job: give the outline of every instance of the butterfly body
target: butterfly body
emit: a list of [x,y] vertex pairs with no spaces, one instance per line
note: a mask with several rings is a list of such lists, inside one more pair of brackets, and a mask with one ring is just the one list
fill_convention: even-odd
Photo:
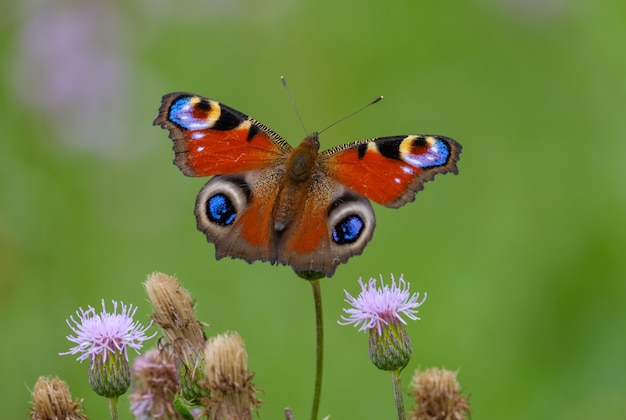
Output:
[[275,205],[274,216],[274,229],[280,233],[288,227],[294,215],[297,215],[298,210],[304,206],[309,193],[308,191],[316,164],[318,154],[319,144],[316,134],[308,137],[297,147],[290,152],[285,165],[283,180]]
[[462,147],[453,140],[443,136],[421,135],[397,136],[358,141],[319,152],[319,140],[316,132],[308,136],[294,149],[272,130],[252,118],[216,101],[187,93],[173,93],[164,96],[158,116],[154,123],[168,130],[174,143],[175,163],[186,176],[214,176],[204,186],[197,197],[195,211],[198,227],[216,247],[217,259],[228,256],[252,262],[258,260],[289,265],[299,272],[310,271],[332,276],[337,265],[360,253],[372,236],[375,225],[375,217],[369,199],[388,207],[396,208],[414,200],[416,193],[438,173],[457,172],[456,164]]

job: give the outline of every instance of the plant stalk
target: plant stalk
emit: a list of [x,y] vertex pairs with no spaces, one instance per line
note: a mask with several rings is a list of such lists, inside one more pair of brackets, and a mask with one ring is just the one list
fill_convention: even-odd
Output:
[[405,420],[406,417],[403,399],[403,395],[400,374],[400,370],[396,369],[391,371],[393,389],[397,415],[398,420]]

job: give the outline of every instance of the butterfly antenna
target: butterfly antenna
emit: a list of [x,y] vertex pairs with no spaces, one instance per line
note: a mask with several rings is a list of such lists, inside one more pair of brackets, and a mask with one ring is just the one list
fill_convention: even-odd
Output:
[[364,110],[372,105],[376,104],[378,102],[383,99],[383,96],[379,96],[369,103],[364,106],[332,123],[319,132],[319,134],[320,134],[329,129],[335,125],[347,119]]
[[294,110],[299,121],[306,135],[308,136],[308,131],[307,131],[302,118],[294,101],[289,88],[287,84],[285,76],[281,76],[281,81],[288,95],[288,97],[292,106],[293,110]]

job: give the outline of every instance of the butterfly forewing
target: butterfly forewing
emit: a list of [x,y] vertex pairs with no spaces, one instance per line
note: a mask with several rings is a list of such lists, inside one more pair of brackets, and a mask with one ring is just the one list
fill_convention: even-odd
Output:
[[447,137],[435,135],[409,135],[407,136],[393,136],[359,141],[335,147],[323,152],[320,157],[320,163],[331,176],[347,187],[371,200],[388,207],[396,208],[414,200],[415,194],[423,188],[424,183],[433,179],[436,174],[451,172],[457,174],[457,164],[462,147],[457,142]]
[[170,138],[174,141],[175,163],[186,176],[207,176],[241,172],[260,169],[284,163],[287,155],[292,148],[275,132],[250,117],[216,101],[188,93],[171,93],[163,97],[162,104],[154,124],[169,130]]

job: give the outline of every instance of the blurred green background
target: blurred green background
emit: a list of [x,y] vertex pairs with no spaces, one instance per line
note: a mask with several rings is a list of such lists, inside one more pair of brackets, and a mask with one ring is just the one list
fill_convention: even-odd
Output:
[[[312,2],[220,0],[113,2],[31,1],[1,5],[0,186],[0,392],[3,418],[26,418],[32,386],[40,375],[57,375],[68,382],[73,395],[85,398],[87,413],[94,419],[107,417],[106,401],[89,391],[86,364],[58,354],[70,348],[66,318],[79,308],[114,299],[139,305],[138,318],[146,324],[151,310],[141,283],[154,270],[176,275],[196,299],[199,318],[211,324],[210,335],[234,329],[244,337],[257,384],[263,391],[260,418],[281,419],[284,406],[292,407],[298,419],[308,418],[312,394],[314,353],[313,306],[309,286],[286,267],[214,259],[214,249],[196,229],[192,205],[204,179],[185,178],[172,163],[173,155],[166,131],[152,126],[163,93],[186,90],[214,98],[253,116],[296,145],[304,135],[278,78],[285,74],[308,130],[319,129],[382,94],[385,101],[323,133],[322,149],[361,138],[411,133],[437,133],[456,138],[464,147],[458,176],[440,176],[400,211],[377,207],[378,229],[362,256],[353,258],[322,284],[327,337],[321,413],[335,419],[381,419],[395,416],[389,375],[372,367],[367,354],[367,336],[335,322],[342,313],[344,288],[358,294],[357,278],[403,273],[414,291],[429,292],[420,314],[423,320],[409,324],[415,354],[402,376],[407,390],[414,368],[437,366],[455,370],[473,406],[475,419],[561,419],[622,418],[626,409],[626,187],[623,162],[626,149],[626,5],[619,1],[518,0],[345,2],[324,0]],[[122,419],[130,419],[127,397],[121,397]]]

